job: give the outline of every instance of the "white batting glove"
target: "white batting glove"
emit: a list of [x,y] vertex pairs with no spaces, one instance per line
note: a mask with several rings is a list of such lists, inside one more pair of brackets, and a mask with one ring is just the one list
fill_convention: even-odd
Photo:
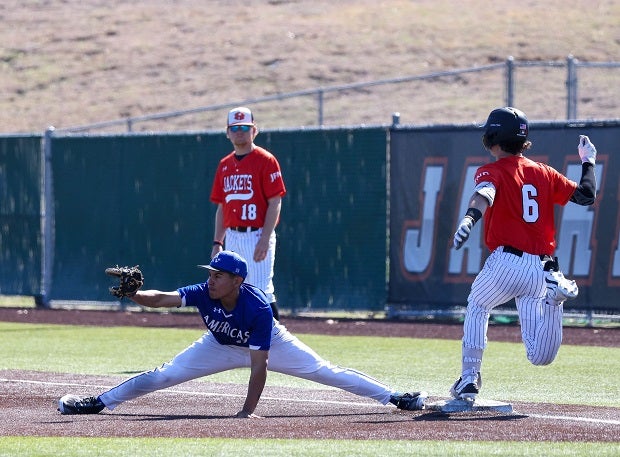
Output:
[[581,159],[582,163],[589,162],[593,165],[595,164],[596,156],[597,152],[595,146],[591,142],[587,135],[580,135],[579,138],[578,152]]
[[454,236],[453,240],[453,244],[456,249],[460,249],[465,242],[466,242],[470,235],[471,230],[475,222],[473,218],[467,215],[461,221]]

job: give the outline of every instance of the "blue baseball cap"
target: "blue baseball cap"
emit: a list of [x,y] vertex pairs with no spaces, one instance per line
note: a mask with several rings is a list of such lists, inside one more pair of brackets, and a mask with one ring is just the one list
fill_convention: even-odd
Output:
[[240,276],[244,279],[246,278],[248,271],[247,263],[243,257],[232,251],[222,251],[215,255],[209,264],[210,265],[197,265],[200,267],[215,271],[221,271]]

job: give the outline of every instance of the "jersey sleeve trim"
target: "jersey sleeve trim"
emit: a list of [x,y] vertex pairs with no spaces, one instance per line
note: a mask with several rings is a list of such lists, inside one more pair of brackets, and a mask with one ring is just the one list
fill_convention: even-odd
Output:
[[484,181],[486,182],[481,182],[475,187],[474,191],[481,196],[487,200],[489,206],[493,206],[494,201],[496,193],[496,189],[493,183]]

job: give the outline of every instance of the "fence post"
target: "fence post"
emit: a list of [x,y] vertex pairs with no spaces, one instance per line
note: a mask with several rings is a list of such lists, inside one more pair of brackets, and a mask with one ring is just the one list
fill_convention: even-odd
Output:
[[49,299],[52,282],[52,273],[54,254],[54,226],[53,222],[54,218],[54,208],[52,174],[52,140],[55,128],[51,125],[45,132],[43,139],[41,151],[42,152],[41,163],[41,196],[40,200],[41,224],[41,246],[42,250],[41,257],[41,287],[40,294],[35,297],[35,303],[37,307],[48,308],[50,304]]
[[398,126],[400,123],[400,116],[401,116],[399,112],[394,112],[392,115],[392,127]]
[[567,58],[567,78],[566,82],[567,90],[567,120],[577,119],[577,81],[576,64],[576,60],[571,54]]
[[318,113],[318,126],[323,126],[323,107],[324,91],[320,88],[317,92]]
[[509,56],[506,61],[506,70],[505,74],[506,82],[505,80],[506,88],[506,102],[505,106],[514,106],[514,56]]

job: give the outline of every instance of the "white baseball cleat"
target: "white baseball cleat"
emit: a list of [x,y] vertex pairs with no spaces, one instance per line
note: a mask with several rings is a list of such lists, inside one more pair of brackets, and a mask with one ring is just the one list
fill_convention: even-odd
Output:
[[470,374],[465,376],[461,376],[453,385],[450,390],[451,396],[456,399],[474,402],[482,385],[481,372],[476,374]]
[[565,278],[561,271],[546,271],[546,276],[545,278],[547,290],[547,297],[558,302],[562,302],[566,300],[576,298],[578,294],[578,287],[575,281]]

